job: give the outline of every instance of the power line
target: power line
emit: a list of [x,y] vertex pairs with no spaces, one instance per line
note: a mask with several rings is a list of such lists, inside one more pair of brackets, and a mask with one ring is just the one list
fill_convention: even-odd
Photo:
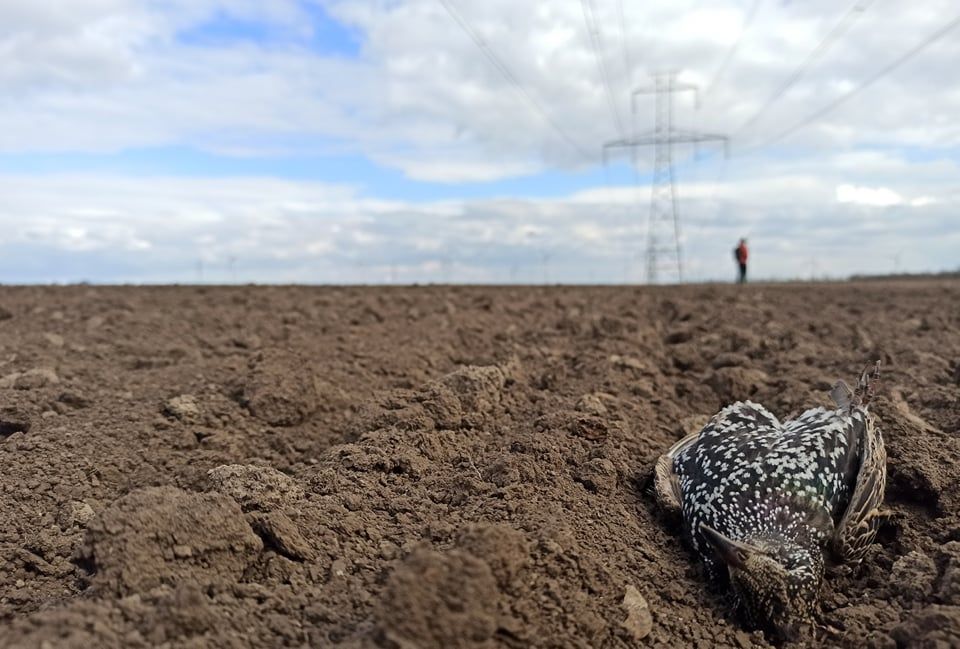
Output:
[[866,11],[875,0],[857,0],[827,35],[820,42],[801,64],[770,97],[765,104],[738,128],[734,132],[735,136],[751,126],[805,74],[807,70],[823,56],[849,29]]
[[470,25],[467,21],[448,0],[439,0],[447,12],[468,35],[486,57],[489,62],[499,72],[562,139],[575,149],[586,159],[594,159],[592,155],[572,138],[554,119],[545,109],[541,103],[525,88],[511,71],[493,51],[485,41]]
[[721,63],[713,78],[703,93],[704,97],[708,96],[716,85],[719,80],[725,72],[729,64],[738,50],[743,39],[754,19],[760,4],[762,0],[754,0],[749,10],[739,34],[736,40]]
[[[671,257],[675,262],[678,283],[683,281],[683,271],[677,189],[673,160],[673,148],[675,144],[697,144],[701,142],[718,141],[728,144],[726,136],[678,129],[673,126],[673,98],[676,93],[697,89],[693,85],[676,82],[677,72],[667,72],[654,75],[654,88],[636,88],[631,95],[632,100],[639,94],[653,94],[655,99],[655,128],[652,132],[608,142],[604,146],[604,152],[611,148],[626,148],[630,150],[636,181],[639,185],[639,176],[636,163],[636,150],[642,146],[654,146],[655,161],[651,192],[647,232],[646,259],[647,266],[646,277],[649,283],[655,282],[659,270],[668,268],[673,269],[673,265],[664,266],[660,260]],[[632,101],[635,113],[637,104]]]
[[625,69],[627,73],[627,79],[628,83],[632,83],[632,73],[633,67],[632,58],[626,34],[626,22],[623,4],[623,0],[617,0],[617,5],[620,33],[622,48],[623,52]]
[[617,129],[621,137],[626,137],[623,121],[617,108],[603,56],[603,43],[596,19],[595,8],[593,0],[581,0],[582,8],[591,46],[595,56],[610,109]]
[[882,78],[892,72],[928,47],[944,37],[951,31],[960,25],[960,15],[949,22],[892,62],[882,68],[855,88],[842,95],[823,108],[785,130],[776,136],[747,150],[752,151],[768,146],[817,121],[857,95]]

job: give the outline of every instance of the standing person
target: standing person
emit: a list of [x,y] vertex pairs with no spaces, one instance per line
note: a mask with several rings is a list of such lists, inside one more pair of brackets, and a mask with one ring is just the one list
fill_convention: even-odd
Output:
[[734,250],[734,256],[739,268],[739,272],[738,283],[745,283],[746,281],[747,266],[748,254],[747,241],[745,238],[741,238],[738,245]]

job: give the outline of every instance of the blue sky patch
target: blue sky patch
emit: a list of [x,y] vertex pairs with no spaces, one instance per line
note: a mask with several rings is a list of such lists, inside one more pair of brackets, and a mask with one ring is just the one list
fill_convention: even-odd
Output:
[[311,2],[303,2],[300,7],[309,20],[309,26],[262,22],[234,15],[220,9],[207,20],[180,32],[176,39],[183,44],[204,47],[222,46],[240,43],[254,44],[259,46],[280,48],[301,47],[321,55],[354,58],[359,55],[362,44],[362,35],[359,31],[335,20],[323,7]]
[[[69,152],[22,154],[0,154],[0,174],[44,174],[101,173],[139,177],[162,176],[198,178],[267,177],[296,181],[310,181],[356,186],[361,197],[413,201],[523,197],[528,198],[561,198],[581,190],[633,183],[633,176],[626,162],[612,162],[607,169],[597,166],[581,171],[550,170],[525,176],[490,181],[451,183],[414,180],[407,177],[401,170],[376,164],[363,155],[322,155],[256,156],[244,157],[215,154],[191,147],[170,146],[127,150],[108,154]],[[649,182],[649,176],[643,176],[641,182]]]

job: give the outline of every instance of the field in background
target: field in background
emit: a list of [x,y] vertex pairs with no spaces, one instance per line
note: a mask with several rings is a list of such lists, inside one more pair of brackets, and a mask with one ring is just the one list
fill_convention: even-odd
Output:
[[828,401],[827,390],[838,377],[851,381],[868,360],[883,360],[883,381],[876,409],[889,453],[888,505],[894,512],[862,569],[827,580],[820,633],[829,647],[946,646],[958,642],[960,616],[960,281],[941,279],[850,283],[662,288],[538,287],[305,288],[291,287],[0,287],[0,645],[24,647],[141,647],[342,646],[353,647],[610,647],[651,646],[767,647],[762,635],[740,631],[721,596],[706,588],[673,523],[660,517],[646,488],[653,461],[667,446],[731,400],[751,397],[783,418]]

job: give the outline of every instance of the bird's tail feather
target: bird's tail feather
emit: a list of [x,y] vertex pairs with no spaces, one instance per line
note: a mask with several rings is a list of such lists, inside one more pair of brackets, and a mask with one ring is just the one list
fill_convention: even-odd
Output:
[[879,382],[881,362],[879,360],[873,365],[871,373],[871,366],[867,365],[861,373],[857,386],[853,393],[852,404],[855,407],[866,407],[872,401],[876,394],[877,385]]

